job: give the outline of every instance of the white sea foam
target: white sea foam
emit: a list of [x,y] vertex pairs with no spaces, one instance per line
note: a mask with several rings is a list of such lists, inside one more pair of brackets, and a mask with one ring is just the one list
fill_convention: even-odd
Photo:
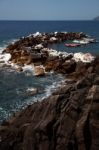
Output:
[[[34,102],[41,101],[46,98],[50,96],[57,88],[59,88],[64,81],[64,77],[61,75],[57,75],[57,81],[55,81],[50,85],[48,85],[46,86],[43,94],[36,96],[38,95],[30,97],[27,99],[28,100],[21,104],[18,104],[18,108],[23,108],[23,109],[27,107],[27,105],[30,105],[34,103]],[[35,88],[30,88],[32,87],[26,89],[29,91],[31,91]]]
[[[4,119],[4,118],[8,118],[10,116],[14,113],[21,109],[23,109],[27,107],[29,105],[33,104],[35,102],[43,100],[45,98],[46,98],[51,95],[52,92],[56,90],[55,89],[59,87],[64,79],[65,78],[61,75],[60,74],[53,76],[52,73],[50,74],[51,76],[50,80],[48,77],[49,82],[51,79],[52,84],[50,85],[44,85],[45,86],[45,90],[43,89],[40,90],[44,91],[40,93],[38,93],[36,94],[36,90],[38,90],[38,92],[39,92],[39,86],[38,88],[32,87],[26,87],[28,88],[24,91],[22,91],[18,89],[16,89],[17,94],[20,95],[20,92],[23,96],[23,94],[27,94],[29,92],[31,94],[31,95],[26,98],[24,98],[24,101],[18,100],[20,101],[17,101],[14,103],[8,106],[11,108],[6,110],[4,108],[0,107],[0,117]],[[42,78],[43,84],[44,84],[45,81],[46,80]],[[33,96],[31,93],[33,92],[35,93]],[[55,81],[54,79],[55,77]]]
[[2,46],[0,46],[0,55],[5,48],[6,48],[7,44],[6,44]]
[[15,64],[10,62],[9,64],[14,68],[17,69],[19,66]]
[[8,44],[10,43],[13,44],[20,39],[13,39],[11,40],[10,40]]
[[50,86],[48,84],[45,89],[45,95],[41,98],[43,99],[48,97],[58,88],[62,85],[64,81],[64,77],[60,74],[58,74],[56,78],[57,78],[56,82],[55,79]]
[[9,113],[1,107],[0,108],[0,123],[2,121],[1,118],[5,119],[6,118],[9,116]]
[[34,37],[41,36],[41,33],[39,32],[37,32],[33,34]]
[[[24,71],[28,77],[29,74],[30,75],[34,75],[34,65],[32,64],[28,65],[26,65],[22,66],[23,73]],[[21,67],[21,66],[14,63],[9,62],[9,63],[13,69],[17,70],[17,69]]]
[[49,55],[52,56],[53,56],[66,57],[70,55],[73,55],[73,53],[71,53],[63,52],[52,49],[48,49]]
[[56,31],[54,33],[56,36],[58,32]]
[[9,39],[11,40],[6,40],[2,41],[2,44],[0,46],[0,55],[6,47],[10,44],[14,44],[15,42],[19,40],[20,39]]
[[36,49],[41,48],[43,48],[43,45],[41,44],[39,44],[35,46]]
[[31,65],[26,65],[23,67],[22,68],[24,72],[27,71],[33,72],[34,74],[34,65],[33,64]]
[[87,63],[93,62],[92,61],[96,58],[93,56],[89,53],[85,53],[85,54],[81,52],[77,53],[75,53],[73,58],[76,62],[81,61]]
[[8,63],[8,62],[11,58],[11,54],[9,53],[5,54],[0,54],[0,62],[3,62]]
[[38,94],[38,88],[33,87],[29,87],[26,89],[26,93],[31,96],[33,96],[37,94]]
[[3,47],[0,47],[0,53],[2,53]]
[[52,37],[51,36],[50,41],[56,41],[58,39],[56,37]]

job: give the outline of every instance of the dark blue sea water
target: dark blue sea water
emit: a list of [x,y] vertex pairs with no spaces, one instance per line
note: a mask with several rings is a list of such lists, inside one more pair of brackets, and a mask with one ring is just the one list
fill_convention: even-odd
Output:
[[[28,104],[49,94],[56,86],[63,78],[61,75],[49,74],[48,76],[39,78],[35,78],[34,76],[28,76],[24,73],[20,74],[10,70],[9,68],[7,69],[0,67],[0,120],[2,120],[10,115],[14,112],[22,108]],[[26,36],[32,33],[34,33],[38,31],[41,32],[53,32],[57,31],[78,32],[84,32],[89,35],[90,35],[95,38],[99,41],[99,21],[0,21],[0,50],[1,50],[11,42],[23,36]],[[82,47],[76,48],[68,48],[64,46],[64,43],[55,45],[57,44],[52,45],[52,48],[63,51],[72,52],[80,52],[78,51],[86,52],[90,52],[95,55],[99,53],[99,43],[91,44]],[[37,88],[44,92],[42,92],[35,96],[30,96],[26,94],[26,90],[29,88]]]

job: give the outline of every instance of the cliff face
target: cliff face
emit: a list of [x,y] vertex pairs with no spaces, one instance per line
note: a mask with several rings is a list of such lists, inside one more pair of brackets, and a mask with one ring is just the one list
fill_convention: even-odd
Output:
[[75,70],[70,74],[69,73],[70,80],[64,82],[64,84],[58,89],[49,97],[45,99],[41,102],[37,102],[30,106],[29,106],[24,110],[17,114],[7,122],[3,122],[0,128],[0,150],[98,150],[99,148],[99,56],[92,63],[86,64],[79,62],[76,66]]

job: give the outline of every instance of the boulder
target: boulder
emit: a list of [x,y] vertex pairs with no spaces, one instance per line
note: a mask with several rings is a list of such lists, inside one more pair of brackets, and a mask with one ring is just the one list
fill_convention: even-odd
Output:
[[35,66],[34,68],[34,72],[35,76],[44,76],[45,74],[45,70],[43,66]]
[[[50,60],[52,61],[49,60],[45,65],[45,71],[48,71],[55,70],[53,71],[57,70],[58,66],[59,68],[60,63],[59,59],[55,59],[57,60]],[[53,57],[52,55],[51,59]],[[55,55],[54,58],[56,57]]]
[[76,62],[72,60],[66,60],[62,65],[62,71],[63,69],[64,73],[69,74],[75,72],[76,66]]

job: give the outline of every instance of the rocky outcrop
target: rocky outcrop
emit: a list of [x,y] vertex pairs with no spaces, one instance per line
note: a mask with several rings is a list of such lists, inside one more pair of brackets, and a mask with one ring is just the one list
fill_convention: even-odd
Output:
[[94,18],[95,21],[99,21],[99,16],[98,16]]
[[71,32],[67,33],[63,32],[62,34],[62,32],[54,33],[42,33],[42,34],[38,32],[36,34],[30,35],[26,37],[21,38],[19,41],[17,41],[13,44],[8,45],[6,49],[2,52],[5,53],[10,53],[11,55],[10,61],[11,61],[16,64],[20,63],[24,65],[25,64],[29,64],[40,61],[44,63],[45,63],[46,60],[48,56],[48,52],[46,51],[45,53],[44,48],[47,48],[49,43],[55,43],[64,41],[69,40],[76,39],[80,39],[85,37],[87,36],[83,33],[75,33]]
[[[29,35],[29,36],[21,38],[21,39],[17,41],[13,44],[8,45],[7,47],[0,56],[0,62],[2,62],[8,64],[10,63],[13,67],[13,69],[15,65],[15,70],[17,70],[19,72],[24,71],[23,67],[26,65],[34,65],[34,68],[36,68],[36,66],[43,66],[42,73],[39,74],[45,75],[45,72],[43,71],[50,71],[52,70],[59,73],[68,74],[75,72],[75,69],[79,61],[86,62],[84,63],[88,62],[89,63],[94,60],[94,56],[93,58],[92,55],[88,53],[87,54],[79,53],[73,54],[71,53],[69,54],[65,52],[57,52],[56,50],[50,49],[49,50],[48,45],[54,43],[58,43],[63,42],[67,40],[72,40],[76,39],[80,40],[84,38],[88,40],[92,40],[85,34],[81,32],[80,33],[68,32],[63,32],[45,33],[41,33],[37,32],[37,33]],[[39,72],[42,70],[40,69],[38,70],[40,70]]]
[[[64,62],[63,67],[67,69],[67,76],[69,74],[69,78],[67,77],[63,84],[49,97],[40,102],[36,102],[32,105],[28,106],[27,108],[16,114],[7,121],[4,121],[0,127],[0,150],[98,150],[99,148],[99,56],[91,63],[87,63],[87,64],[80,62],[75,65],[74,61],[70,62],[70,67],[67,67],[69,62]],[[57,65],[53,67],[57,68]]]
[[[26,69],[25,66],[31,64],[34,74],[37,76],[45,75],[45,72],[53,71],[57,73],[61,73],[65,75],[66,79],[64,82],[52,95],[41,101],[28,106],[27,108],[15,114],[8,120],[3,121],[0,127],[0,150],[98,150],[99,148],[99,107],[98,102],[99,104],[99,57],[93,57],[90,53],[85,54],[81,53],[72,54],[68,54],[65,52],[58,52],[54,50],[47,48],[48,44],[60,42],[67,40],[80,39],[87,36],[82,33],[61,33],[63,32],[47,33],[42,34],[38,32],[36,34],[30,35],[21,39],[13,44],[9,45],[4,51],[4,53],[10,53],[10,55],[4,55],[0,56],[1,60],[6,60],[10,59],[11,63],[16,64],[16,71],[20,72]],[[33,89],[26,90],[26,94],[34,95],[39,92],[38,89]]]

